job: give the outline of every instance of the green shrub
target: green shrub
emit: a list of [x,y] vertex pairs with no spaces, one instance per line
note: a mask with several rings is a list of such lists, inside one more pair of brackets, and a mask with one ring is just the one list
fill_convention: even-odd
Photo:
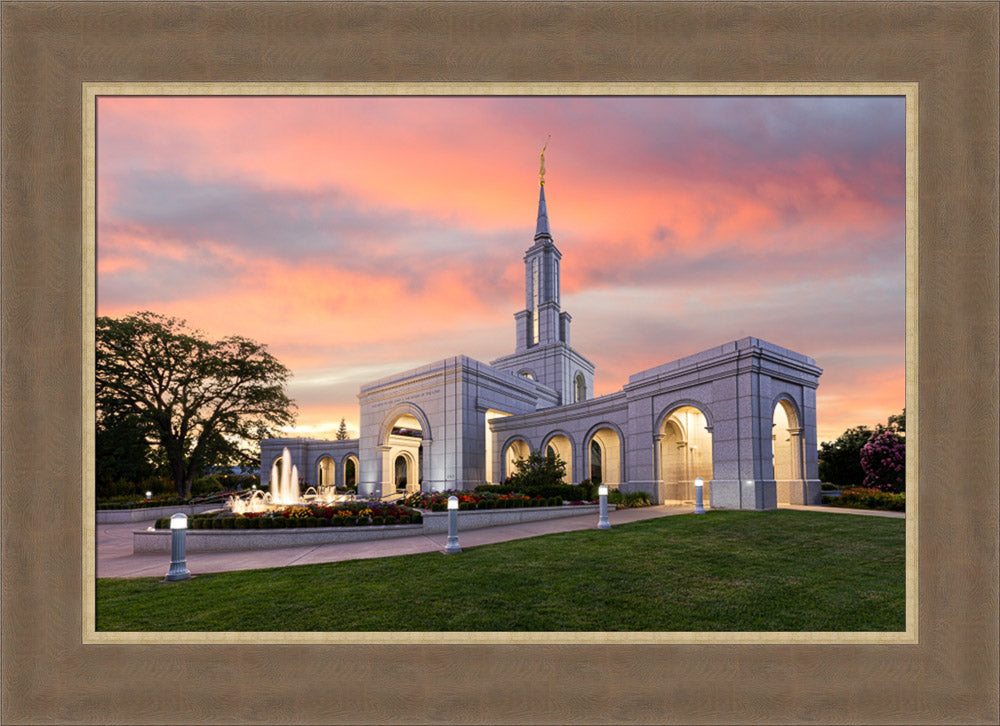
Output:
[[211,475],[209,476],[197,478],[193,480],[191,490],[191,495],[196,496],[220,492],[226,490],[220,479],[220,475]]
[[164,529],[169,528],[169,517],[163,517],[157,519],[154,525],[154,529]]
[[579,497],[581,500],[588,501],[597,497],[597,486],[589,479],[584,479],[577,486],[579,493]]
[[380,516],[372,517],[372,525],[376,526],[380,526],[384,524],[384,517]]
[[306,526],[312,528],[319,527],[323,521],[320,517],[313,516],[306,518]]
[[408,515],[401,515],[398,520],[399,525],[400,524],[409,524],[411,521],[411,517]]
[[249,529],[249,520],[244,517],[238,517],[233,520],[234,522],[234,528],[239,529]]
[[495,500],[485,499],[481,499],[477,504],[478,509],[482,510],[494,508]]
[[627,492],[622,494],[622,501],[617,505],[623,508],[629,508],[651,506],[652,502],[649,494],[643,491]]
[[511,491],[524,491],[530,488],[562,484],[566,471],[566,465],[558,455],[552,455],[544,454],[540,451],[530,452],[528,458],[518,458],[515,464],[515,473],[508,477],[504,485]]
[[358,517],[357,522],[358,526],[368,526],[371,524],[371,520],[367,517]]
[[387,525],[395,525],[399,522],[398,521],[396,517],[388,516],[384,518],[384,524]]
[[236,529],[236,518],[232,517],[228,517],[221,520],[223,524],[223,529]]

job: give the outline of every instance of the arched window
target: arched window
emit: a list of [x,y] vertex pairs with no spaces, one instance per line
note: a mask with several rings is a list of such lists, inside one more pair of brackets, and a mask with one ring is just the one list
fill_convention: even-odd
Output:
[[344,467],[344,484],[346,488],[350,488],[356,486],[356,466],[355,461],[352,456],[346,460]]
[[583,374],[578,372],[575,379],[575,397],[574,402],[580,402],[586,400],[586,383]]
[[600,444],[596,440],[592,440],[590,445],[591,469],[591,473],[590,478],[593,483],[598,484],[602,483],[602,453]]
[[546,453],[548,457],[556,457],[556,452],[553,446],[549,445],[548,447],[547,445]]

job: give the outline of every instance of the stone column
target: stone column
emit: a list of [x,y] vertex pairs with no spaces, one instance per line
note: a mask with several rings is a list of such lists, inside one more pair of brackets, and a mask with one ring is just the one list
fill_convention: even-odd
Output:
[[803,472],[804,441],[802,428],[789,428],[788,432],[790,435],[790,446],[792,458],[791,467],[791,479],[798,481],[804,479]]
[[424,491],[433,491],[434,487],[436,470],[433,463],[432,452],[432,446],[433,440],[424,438],[421,444],[423,448],[423,481],[420,488]]
[[665,435],[661,433],[655,433],[653,437],[653,477],[656,490],[655,495],[657,504],[662,504],[664,500],[662,462],[662,441]]
[[375,480],[374,485],[373,496],[384,496],[385,493],[393,491],[392,480],[394,473],[391,457],[391,451],[392,447],[387,445],[374,447],[381,455],[381,476]]

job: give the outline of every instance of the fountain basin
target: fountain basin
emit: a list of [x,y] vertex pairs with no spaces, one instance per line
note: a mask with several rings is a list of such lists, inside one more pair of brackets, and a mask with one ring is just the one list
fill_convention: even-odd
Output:
[[[424,532],[421,524],[404,525],[263,530],[188,530],[186,534],[186,549],[187,553],[267,550],[280,548],[369,541],[419,535]],[[133,554],[154,553],[170,554],[171,550],[171,530],[142,530],[133,532]]]

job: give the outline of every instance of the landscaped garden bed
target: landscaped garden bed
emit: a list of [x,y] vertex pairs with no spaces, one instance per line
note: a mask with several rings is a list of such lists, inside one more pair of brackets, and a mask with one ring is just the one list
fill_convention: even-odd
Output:
[[553,506],[560,506],[564,503],[562,498],[556,496],[548,497],[512,492],[503,493],[470,491],[447,491],[443,492],[417,492],[410,494],[402,500],[404,505],[434,512],[445,511],[450,497],[454,496],[458,499],[460,511]]
[[[420,512],[407,506],[370,501],[356,501],[330,505],[320,504],[309,504],[295,505],[262,512],[250,512],[243,514],[234,514],[228,511],[213,511],[194,515],[189,522],[189,529],[195,530],[210,529],[271,529],[333,527],[389,526],[404,524],[420,524],[422,516]],[[155,529],[168,529],[170,517],[164,517],[156,520]]]

